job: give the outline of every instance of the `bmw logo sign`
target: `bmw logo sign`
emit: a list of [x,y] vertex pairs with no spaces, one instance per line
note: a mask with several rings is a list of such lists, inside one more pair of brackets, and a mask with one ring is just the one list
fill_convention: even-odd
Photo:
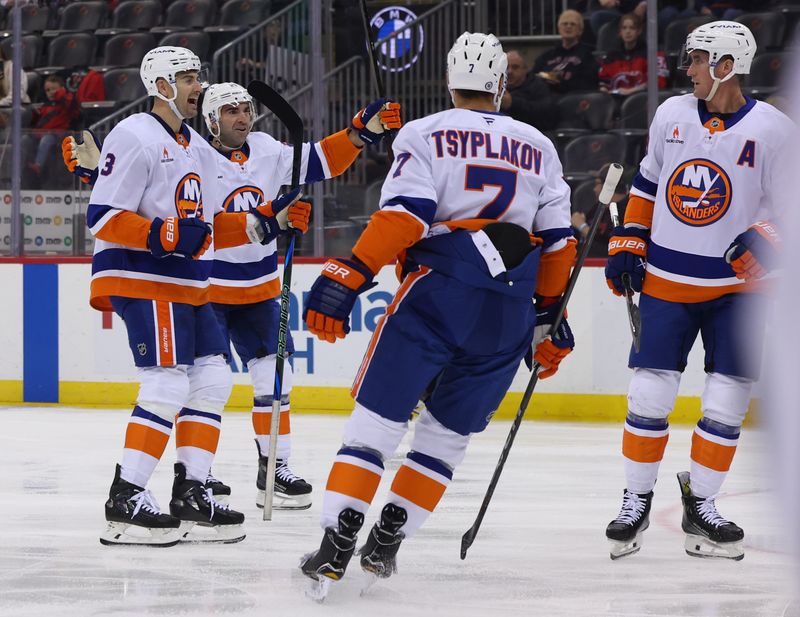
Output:
[[417,60],[423,48],[424,32],[421,25],[413,26],[399,32],[403,27],[417,19],[417,15],[407,8],[396,6],[390,6],[382,9],[375,14],[370,21],[373,39],[376,43],[384,40],[376,50],[376,61],[382,69],[391,72],[401,72],[410,68]]

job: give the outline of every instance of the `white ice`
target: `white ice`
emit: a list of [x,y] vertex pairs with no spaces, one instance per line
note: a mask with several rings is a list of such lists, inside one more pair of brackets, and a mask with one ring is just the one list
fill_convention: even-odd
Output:
[[[459,559],[460,536],[471,525],[509,428],[509,422],[493,422],[486,432],[474,438],[466,459],[435,513],[416,537],[405,541],[399,554],[399,574],[359,595],[364,579],[356,561],[322,606],[303,596],[305,583],[296,568],[300,555],[317,547],[322,534],[317,523],[329,466],[338,446],[344,417],[297,415],[292,418],[294,450],[291,464],[315,486],[313,508],[300,512],[276,512],[273,522],[263,522],[255,504],[256,453],[248,413],[227,413],[214,473],[233,487],[232,505],[246,512],[247,539],[234,545],[180,545],[166,549],[100,546],[98,535],[104,525],[103,505],[118,457],[129,412],[121,410],[79,410],[60,408],[0,409],[2,490],[0,506],[0,617],[163,615],[311,616],[332,615],[388,617],[394,615],[478,616],[539,615],[547,617],[632,616],[796,617],[797,605],[791,603],[790,559],[783,551],[774,491],[769,490],[766,436],[754,429],[744,431],[734,465],[718,503],[721,513],[746,529],[744,561],[694,559],[684,554],[677,472],[688,468],[689,427],[673,427],[641,553],[612,563],[603,530],[620,508],[622,487],[621,426],[524,422],[477,540],[465,561]],[[169,447],[150,485],[163,508],[167,509],[174,451]],[[392,459],[366,525],[372,525],[393,473],[403,458]]]

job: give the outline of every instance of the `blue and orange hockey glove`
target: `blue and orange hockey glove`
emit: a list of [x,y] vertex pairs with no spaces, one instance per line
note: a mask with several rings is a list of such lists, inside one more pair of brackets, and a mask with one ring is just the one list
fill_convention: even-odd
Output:
[[62,142],[62,157],[65,165],[70,172],[80,178],[83,183],[94,185],[97,178],[100,152],[102,146],[96,135],[91,130],[83,130],[81,143],[71,136],[65,137]]
[[551,337],[550,332],[555,321],[560,302],[559,298],[536,298],[536,322],[534,330],[534,335],[531,348],[524,359],[529,370],[533,369],[533,362],[537,362],[541,367],[538,374],[540,379],[545,379],[555,374],[558,370],[561,361],[574,349],[575,340],[565,314],[560,323],[558,328]]
[[401,112],[401,104],[385,99],[377,99],[358,111],[353,118],[351,127],[365,143],[374,144],[402,127]]
[[247,235],[251,242],[256,243],[267,244],[278,236],[280,232],[286,230],[289,226],[303,233],[307,231],[311,213],[311,203],[299,201],[302,194],[300,189],[296,188],[248,212],[246,231]]
[[198,218],[185,218],[169,217],[165,219],[155,218],[152,222],[148,235],[148,247],[154,256],[160,258],[175,254],[188,258],[198,259],[209,247],[212,241],[211,225]]
[[374,275],[365,264],[355,259],[329,259],[324,265],[321,274],[314,283],[306,300],[306,308],[303,316],[310,332],[322,340],[333,342],[338,338],[343,338],[350,332],[349,317],[358,295],[376,285],[373,281]]
[[631,288],[633,292],[641,292],[645,273],[647,248],[649,240],[649,230],[636,227],[630,227],[616,226],[608,245],[608,258],[605,271],[608,286],[616,296],[626,295],[626,290],[622,280],[623,274],[628,274]]
[[759,221],[752,225],[744,232],[736,237],[725,253],[725,259],[732,267],[738,278],[746,280],[762,278],[778,263],[781,240],[776,227],[768,221]]

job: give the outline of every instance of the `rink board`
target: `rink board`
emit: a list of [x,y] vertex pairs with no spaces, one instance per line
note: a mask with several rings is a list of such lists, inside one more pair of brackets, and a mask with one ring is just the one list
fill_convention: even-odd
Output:
[[[88,304],[90,265],[75,259],[76,263],[20,261],[24,263],[0,263],[0,285],[6,299],[0,306],[0,348],[11,352],[0,355],[0,403],[45,403],[77,406],[128,407],[136,398],[135,374],[122,321],[116,315],[94,311]],[[631,340],[623,301],[608,292],[601,267],[589,267],[583,271],[569,307],[571,325],[578,345],[555,377],[539,382],[528,417],[542,419],[593,421],[620,421],[627,410],[625,397],[630,373],[626,363]],[[296,263],[293,273],[290,326],[295,343],[293,406],[295,412],[346,413],[353,408],[349,388],[378,320],[397,286],[392,267],[385,267],[377,278],[379,285],[361,296],[354,309],[350,336],[334,344],[321,342],[305,330],[298,301],[305,297],[320,269],[319,263]],[[702,350],[698,343],[692,351],[672,422],[694,422],[699,414],[699,396],[703,388]],[[249,409],[253,390],[235,352],[232,361],[235,385],[230,409]],[[515,414],[530,374],[522,364],[510,391],[497,413],[498,417],[510,418]]]

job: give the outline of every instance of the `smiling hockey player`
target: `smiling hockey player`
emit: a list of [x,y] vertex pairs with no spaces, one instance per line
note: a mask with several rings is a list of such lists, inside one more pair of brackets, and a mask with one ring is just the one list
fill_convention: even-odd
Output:
[[705,349],[706,382],[701,401],[702,414],[692,437],[691,470],[678,475],[682,498],[686,553],[701,557],[743,558],[743,529],[720,515],[714,502],[731,465],[758,370],[763,322],[758,316],[761,299],[757,280],[775,263],[778,240],[775,221],[782,149],[793,128],[789,120],[772,106],[742,95],[739,78],[749,73],[756,46],[752,33],[742,23],[719,21],[700,26],[688,35],[685,48],[687,73],[694,85],[694,93],[670,98],[659,107],[650,128],[648,151],[634,180],[624,222],[610,240],[606,277],[615,294],[624,294],[622,274],[630,275],[634,291],[641,291],[642,338],[640,352],[631,351],[629,366],[634,370],[628,393],[628,410],[622,446],[627,484],[620,513],[607,527],[612,559],[638,552],[642,533],[647,527],[658,470],[668,439],[668,417],[673,408],[689,352],[699,332]]

